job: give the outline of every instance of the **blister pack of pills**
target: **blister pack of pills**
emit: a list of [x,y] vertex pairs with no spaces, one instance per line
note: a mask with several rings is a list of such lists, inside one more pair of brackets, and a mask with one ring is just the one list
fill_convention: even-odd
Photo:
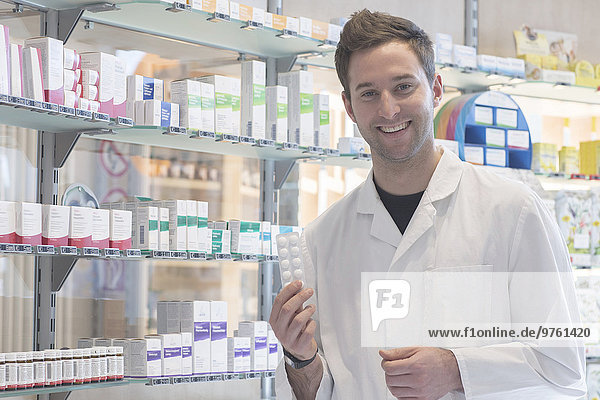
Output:
[[304,267],[300,253],[300,240],[299,233],[295,232],[289,232],[291,233],[280,234],[276,236],[276,240],[279,259],[280,273],[283,288],[284,287],[296,280],[302,281],[302,287],[305,283]]

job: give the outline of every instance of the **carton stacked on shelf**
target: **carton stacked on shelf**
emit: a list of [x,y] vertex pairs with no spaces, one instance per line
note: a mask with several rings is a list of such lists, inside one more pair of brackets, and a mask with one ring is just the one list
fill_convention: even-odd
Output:
[[0,371],[2,378],[0,385],[0,390],[15,391],[34,388],[38,389],[64,386],[67,391],[69,386],[120,380],[124,379],[124,365],[123,348],[116,346],[93,346],[85,341],[86,349],[68,349],[5,353],[0,353]]
[[301,70],[278,74],[278,81],[279,85],[286,86],[288,90],[288,142],[295,143],[301,146],[314,146],[314,119],[313,96],[313,77],[311,72]]
[[91,69],[81,69],[80,83],[82,88],[80,103],[80,108],[94,112],[99,112],[100,108],[100,103],[98,100],[100,77],[98,71]]
[[184,79],[171,82],[171,101],[179,105],[180,126],[189,129],[198,130],[203,133],[214,134],[215,131],[214,116],[214,85],[190,79]]
[[98,71],[99,79],[97,86],[91,85],[83,85],[83,97],[95,101],[99,101],[99,112],[115,117],[113,105],[115,90],[115,73],[116,57],[110,54],[99,52],[89,52],[81,54],[81,66],[83,70],[89,70]]
[[[120,345],[124,347],[125,361],[125,376],[139,378],[165,376],[185,376],[227,372],[227,303],[222,301],[159,301],[157,305],[157,334],[137,339],[105,339],[113,345]],[[86,347],[98,345],[100,339],[80,339],[78,347]]]
[[78,108],[86,110],[89,110],[89,102],[79,102],[83,94],[83,89],[80,83],[81,77],[81,57],[75,50],[64,48],[63,64],[64,68],[63,73],[64,95],[64,105],[69,107]]
[[[28,88],[24,94],[26,98],[54,103],[60,105],[64,105],[65,96],[64,89],[64,57],[63,42],[59,40],[47,37],[38,37],[25,40],[23,52],[24,52],[25,78],[25,83],[24,87]],[[40,77],[42,82],[43,98],[39,99],[39,91]],[[37,60],[39,65],[33,65]]]
[[478,70],[492,74],[501,74],[521,78],[525,78],[525,62],[519,58],[499,57],[488,55],[478,55],[474,47],[455,44],[453,42],[452,36],[448,34],[436,33],[435,38],[435,62],[439,64],[451,65],[467,69]]
[[134,123],[138,125],[145,125],[145,101],[162,101],[164,97],[164,84],[162,80],[146,77],[139,75],[127,76],[127,91],[126,114],[127,117],[133,119]]

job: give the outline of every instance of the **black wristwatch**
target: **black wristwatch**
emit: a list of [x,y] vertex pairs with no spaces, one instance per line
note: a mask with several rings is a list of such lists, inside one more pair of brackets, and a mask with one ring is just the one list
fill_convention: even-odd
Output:
[[295,369],[300,369],[310,364],[316,357],[318,352],[316,352],[314,356],[307,360],[301,360],[297,358],[290,353],[284,348],[283,347],[284,358],[286,363],[290,366]]

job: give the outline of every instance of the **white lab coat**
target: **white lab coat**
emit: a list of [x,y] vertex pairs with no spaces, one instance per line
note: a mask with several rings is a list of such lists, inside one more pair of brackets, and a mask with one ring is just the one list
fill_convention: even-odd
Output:
[[[378,196],[371,173],[364,183],[329,209],[306,228],[301,241],[308,287],[314,287],[318,326],[316,336],[325,371],[316,399],[394,399],[386,387],[378,348],[361,348],[360,325],[360,306],[361,272],[426,271],[448,268],[469,267],[474,271],[571,271],[567,248],[554,220],[538,196],[523,184],[505,179],[461,161],[454,153],[445,150],[404,235],[400,232]],[[582,347],[533,349],[523,344],[513,343],[500,347],[457,348],[452,350],[457,360],[465,393],[451,392],[442,399],[575,399],[585,395],[585,359]],[[519,302],[534,299],[538,311],[567,313],[572,321],[579,320],[572,282],[564,288],[562,295],[539,287],[524,287],[515,281],[506,285],[504,297],[488,317],[490,322],[531,322],[533,318],[519,307]],[[276,391],[278,400],[294,398],[282,361],[276,373]]]

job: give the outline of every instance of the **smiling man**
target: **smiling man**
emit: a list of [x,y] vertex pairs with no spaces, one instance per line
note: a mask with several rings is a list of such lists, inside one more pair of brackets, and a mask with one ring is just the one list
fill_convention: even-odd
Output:
[[[576,399],[585,394],[585,362],[581,346],[542,348],[516,342],[498,346],[450,348],[430,347],[406,347],[385,349],[361,347],[361,274],[367,272],[431,272],[435,271],[500,272],[511,276],[490,310],[483,310],[482,318],[491,323],[517,323],[540,322],[559,315],[561,321],[578,321],[572,280],[557,288],[528,284],[521,277],[521,272],[571,273],[567,250],[555,222],[536,194],[520,183],[509,181],[461,161],[457,156],[434,145],[433,114],[442,97],[442,79],[436,74],[432,44],[425,32],[409,20],[364,10],[355,14],[344,27],[335,57],[337,71],[344,90],[342,95],[346,110],[372,149],[373,168],[366,181],[307,226],[301,240],[307,285],[303,289],[298,281],[284,288],[274,302],[270,322],[285,351],[285,363],[278,368],[276,378],[277,399],[466,399]],[[457,299],[447,298],[439,306],[459,322],[463,308],[452,306]],[[425,297],[440,298],[440,293],[420,293]]]

